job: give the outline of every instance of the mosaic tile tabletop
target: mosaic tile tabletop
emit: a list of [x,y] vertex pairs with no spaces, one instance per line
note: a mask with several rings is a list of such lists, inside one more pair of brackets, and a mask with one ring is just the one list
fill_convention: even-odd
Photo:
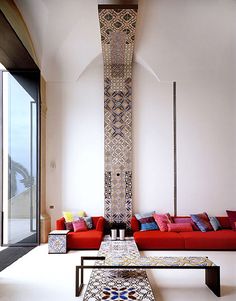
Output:
[[[120,269],[116,270],[111,270],[93,269],[83,300],[89,301],[114,300],[118,301],[123,300],[133,300],[154,301],[155,299],[145,270],[124,270]],[[108,258],[112,257],[118,259],[127,255],[134,260],[140,258],[139,252],[134,240],[127,240],[123,241],[103,241],[97,256],[104,256]],[[94,265],[103,265],[105,261],[98,261]]]
[[104,264],[107,265],[111,265],[120,266],[118,265],[133,266],[141,267],[146,266],[152,266],[175,267],[173,266],[180,267],[182,266],[187,267],[200,267],[215,266],[215,264],[206,257],[158,257],[154,256],[144,257],[133,257],[133,258],[128,255],[123,256],[119,255],[118,255],[114,257],[112,256],[107,256]]

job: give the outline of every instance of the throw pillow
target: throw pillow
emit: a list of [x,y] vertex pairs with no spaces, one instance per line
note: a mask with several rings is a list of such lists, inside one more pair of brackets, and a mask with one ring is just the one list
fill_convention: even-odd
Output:
[[74,231],[74,230],[72,222],[65,222],[65,226],[66,230],[68,230],[72,232]]
[[76,212],[64,211],[63,213],[63,217],[64,217],[66,222],[71,222],[77,220],[81,217],[85,216],[85,212],[81,210],[81,211]]
[[179,223],[189,223],[191,224],[194,231],[199,231],[199,229],[192,220],[191,217],[173,217],[173,219],[174,223],[178,224]]
[[135,215],[140,224],[140,230],[143,231],[153,230],[157,230],[159,229],[152,215],[154,214],[154,211],[150,212],[141,214],[140,213],[136,214]]
[[152,212],[143,213],[139,213],[135,214],[135,217],[139,220],[142,218],[148,217],[152,217],[155,212],[156,211],[150,211]]
[[213,227],[214,231],[216,231],[222,229],[222,226],[221,226],[219,221],[218,220],[215,216],[210,216],[212,217],[209,217],[210,222],[212,227]]
[[178,224],[173,223],[169,223],[168,225],[167,223],[168,231],[171,232],[191,232],[193,231],[193,227],[192,227],[191,223],[176,223]]
[[168,230],[167,224],[169,224],[173,222],[171,217],[169,213],[165,214],[155,214],[157,213],[153,214],[153,216],[160,230],[160,231],[165,232],[169,231]]
[[86,224],[84,220],[82,219],[80,219],[72,222],[74,230],[74,232],[76,232],[87,231],[88,229]]
[[84,220],[86,224],[88,229],[92,229],[93,228],[93,224],[92,217],[83,217]]
[[202,232],[212,231],[213,229],[210,223],[207,213],[203,212],[205,213],[197,214],[190,214],[191,217],[193,221],[198,227],[201,231]]
[[235,230],[236,230],[235,221],[236,223],[236,211],[234,211],[226,210],[226,212],[228,216],[230,223],[232,229]]
[[141,229],[139,230],[143,231],[154,230],[158,230],[158,227],[153,217],[145,217],[147,218],[143,218],[139,220],[141,225]]

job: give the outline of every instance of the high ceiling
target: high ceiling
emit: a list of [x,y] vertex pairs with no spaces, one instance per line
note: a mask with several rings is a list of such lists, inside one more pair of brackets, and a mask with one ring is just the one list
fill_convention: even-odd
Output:
[[[221,73],[224,66],[231,68],[232,64],[232,53],[236,48],[232,43],[232,38],[235,19],[236,4],[235,0],[219,0],[215,1],[207,0],[177,0],[139,0],[139,8],[136,33],[135,50],[135,60],[152,73],[156,78],[166,81],[195,78],[200,75],[209,76],[217,73]],[[14,0],[25,21],[31,35],[42,73],[47,81],[76,81],[90,63],[100,59],[102,65],[100,34],[98,19],[97,0]]]

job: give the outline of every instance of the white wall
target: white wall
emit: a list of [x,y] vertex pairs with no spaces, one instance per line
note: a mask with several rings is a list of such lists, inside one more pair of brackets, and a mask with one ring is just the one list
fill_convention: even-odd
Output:
[[172,83],[161,83],[148,71],[138,64],[135,64],[133,75],[133,158],[133,206],[134,212],[156,210],[162,212],[169,212],[173,213],[173,133],[172,110]]
[[235,155],[236,151],[235,144],[236,131],[235,124],[235,99],[232,93],[232,83],[222,80],[208,80],[183,82],[179,82],[177,86],[177,125],[178,179],[178,214],[186,214],[203,210],[215,215],[220,214],[225,215],[225,209],[231,208],[236,210],[235,203],[235,180]]
[[[235,88],[236,29],[234,25],[236,14],[236,4],[233,0],[165,1],[140,1],[135,57],[139,64],[134,64],[133,85],[133,128],[134,172],[133,189],[134,211],[154,210],[173,213],[173,133],[172,110],[172,80],[177,81],[177,125],[178,179],[178,214],[187,214],[205,210],[212,214],[225,214],[225,209],[235,209],[236,187],[236,123]],[[50,211],[53,225],[57,217],[61,216],[62,210],[85,209],[88,214],[103,214],[104,188],[104,181],[103,76],[101,56],[86,69],[77,82],[47,82],[47,205],[55,205],[55,209]]]
[[54,225],[55,218],[61,217],[63,210],[75,210],[84,209],[90,215],[103,214],[104,167],[104,143],[103,110],[104,105],[103,98],[103,80],[102,63],[101,59],[94,62],[81,76],[78,82],[70,83],[63,82],[53,83],[47,83],[47,101],[48,105],[47,120],[47,205],[54,205],[55,209],[48,211],[52,216],[52,224]]

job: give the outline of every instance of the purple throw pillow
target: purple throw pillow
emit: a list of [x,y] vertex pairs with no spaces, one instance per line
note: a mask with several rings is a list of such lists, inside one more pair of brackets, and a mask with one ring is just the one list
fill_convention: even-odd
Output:
[[74,230],[72,222],[65,222],[65,226],[66,230],[68,230],[72,232],[74,231]]
[[202,232],[213,231],[213,229],[210,223],[207,213],[203,212],[205,213],[196,214],[192,214],[190,215],[193,221],[198,227],[201,231]]

